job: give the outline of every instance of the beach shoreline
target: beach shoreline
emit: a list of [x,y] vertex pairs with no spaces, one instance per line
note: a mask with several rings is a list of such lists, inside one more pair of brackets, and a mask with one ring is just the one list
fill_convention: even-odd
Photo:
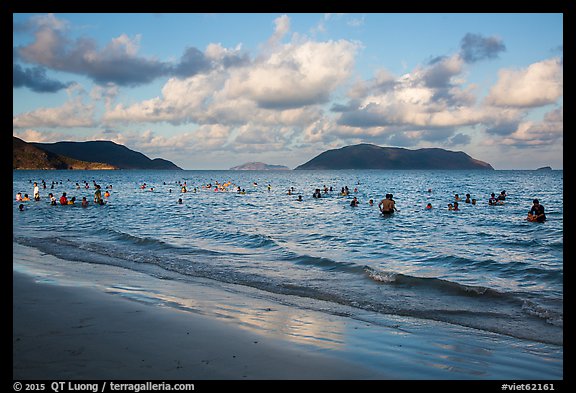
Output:
[[[29,247],[13,242],[13,379],[25,379],[248,380],[485,380],[509,378],[562,380],[562,348],[518,340],[495,334],[469,334],[465,328],[407,319],[393,319],[387,327],[339,316],[298,308],[264,299],[245,297],[233,292],[193,283],[181,283],[122,268],[62,260]],[[543,364],[552,371],[543,370]]]
[[91,380],[108,379],[152,380],[163,379],[179,380],[310,379],[354,379],[383,378],[385,374],[364,369],[357,365],[309,351],[294,350],[284,343],[234,328],[202,316],[168,310],[115,298],[90,288],[56,286],[37,282],[22,273],[14,272],[13,378],[18,380],[51,379]]

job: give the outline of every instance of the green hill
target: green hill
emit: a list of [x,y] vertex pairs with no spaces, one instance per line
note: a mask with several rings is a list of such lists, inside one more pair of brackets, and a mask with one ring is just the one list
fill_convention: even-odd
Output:
[[382,147],[371,144],[359,144],[336,149],[325,151],[309,161],[295,168],[295,170],[320,169],[478,169],[491,170],[495,169],[489,164],[473,158],[463,152],[458,152],[435,148],[426,148],[414,150],[392,147]]
[[171,162],[160,158],[151,159],[141,153],[130,149],[125,146],[109,141],[70,142],[66,141],[65,142],[47,143],[29,143],[33,146],[47,152],[77,160],[92,162],[99,162],[107,164],[118,169],[157,169],[180,170],[182,169]]
[[59,155],[52,152],[41,149],[16,137],[13,137],[13,169],[99,169],[119,169],[109,164],[98,162],[90,162],[79,160],[64,156]]

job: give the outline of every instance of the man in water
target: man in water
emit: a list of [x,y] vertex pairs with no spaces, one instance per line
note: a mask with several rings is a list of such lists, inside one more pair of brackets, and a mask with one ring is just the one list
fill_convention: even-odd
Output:
[[395,202],[393,201],[392,196],[391,194],[386,194],[385,199],[382,199],[378,206],[382,214],[391,214],[396,210],[395,206]]
[[543,205],[540,204],[538,199],[534,199],[533,201],[533,205],[528,213],[527,221],[544,222],[546,219],[545,210]]

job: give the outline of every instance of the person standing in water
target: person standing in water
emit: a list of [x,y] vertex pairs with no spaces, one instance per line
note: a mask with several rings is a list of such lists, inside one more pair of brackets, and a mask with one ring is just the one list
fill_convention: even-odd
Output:
[[543,222],[547,219],[546,218],[544,206],[540,204],[538,199],[534,199],[533,201],[533,205],[528,213],[527,221],[539,222]]
[[394,200],[392,198],[392,194],[386,194],[385,198],[381,200],[381,201],[378,206],[382,214],[391,214],[398,209],[396,209]]
[[95,186],[96,190],[94,196],[94,202],[97,204],[101,204],[102,198],[100,185],[99,185],[95,183]]
[[34,190],[33,188],[34,199],[35,201],[39,201],[40,199],[39,188],[37,182],[34,182]]

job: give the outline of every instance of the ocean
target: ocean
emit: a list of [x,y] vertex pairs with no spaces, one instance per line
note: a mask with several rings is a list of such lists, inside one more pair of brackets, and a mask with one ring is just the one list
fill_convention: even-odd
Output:
[[[487,171],[373,170],[305,171],[162,171],[121,170],[117,171],[13,171],[13,241],[66,260],[122,267],[180,283],[202,279],[217,283],[237,285],[282,303],[377,324],[392,316],[445,323],[481,332],[494,333],[537,344],[563,346],[563,171],[505,170]],[[547,221],[541,224],[525,221],[534,197],[546,208]],[[388,216],[380,215],[377,204],[388,193],[393,194],[398,212]],[[39,182],[41,200],[24,202],[25,210],[20,212],[14,197],[17,192],[33,197],[33,182]],[[50,206],[47,193],[52,192],[58,199],[63,192],[76,197],[76,206]],[[94,182],[110,193],[104,206],[93,203]],[[507,196],[502,205],[488,205],[490,193],[498,194],[505,189]],[[459,211],[449,211],[447,205],[454,202],[456,193],[462,198]],[[475,205],[464,201],[466,193],[477,201]],[[79,203],[84,195],[90,203],[85,209]],[[349,205],[354,195],[359,201],[357,208]],[[311,197],[317,187],[321,190],[321,198]],[[341,188],[348,187],[349,195],[340,195]]]

